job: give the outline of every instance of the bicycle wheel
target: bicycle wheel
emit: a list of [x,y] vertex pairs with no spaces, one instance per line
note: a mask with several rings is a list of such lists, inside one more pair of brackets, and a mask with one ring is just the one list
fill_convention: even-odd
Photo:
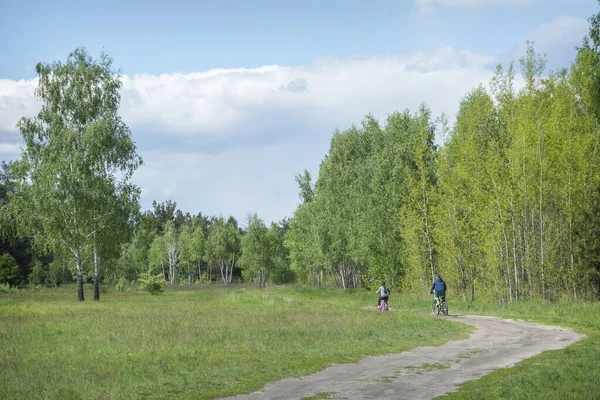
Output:
[[435,316],[439,315],[439,307],[436,306],[436,302],[437,301],[433,300],[432,305],[432,314]]
[[448,307],[446,302],[442,302],[440,309],[441,308],[442,315],[447,316],[448,316]]

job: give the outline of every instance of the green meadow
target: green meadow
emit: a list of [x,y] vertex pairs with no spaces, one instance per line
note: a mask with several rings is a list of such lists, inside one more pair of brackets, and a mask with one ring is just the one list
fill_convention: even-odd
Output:
[[[230,288],[214,287],[171,290],[156,297],[133,289],[126,292],[106,291],[98,303],[74,301],[75,286],[0,294],[0,367],[1,373],[0,399],[170,399],[208,399],[258,390],[267,382],[287,377],[298,377],[318,371],[333,363],[358,361],[362,356],[399,352],[423,345],[439,345],[449,340],[465,338],[473,328],[441,317],[433,318],[428,313],[429,296],[392,295],[390,307],[403,312],[382,312],[375,310],[376,296],[363,290],[316,289],[295,287],[275,287],[259,290],[240,287]],[[479,380],[467,383],[443,399],[597,399],[600,385],[600,302],[524,302],[500,305],[450,301],[450,313],[490,315],[534,321],[567,327],[586,334],[587,338],[565,349],[546,352],[506,369],[497,370]]]
[[[168,290],[157,297],[132,290],[128,292],[109,291],[103,294],[100,302],[75,302],[76,286],[34,292],[26,290],[0,295],[0,367],[2,379],[0,398],[5,399],[172,399],[206,399],[259,390],[267,382],[287,377],[298,377],[318,371],[333,363],[358,361],[362,356],[399,352],[423,345],[439,345],[449,340],[467,337],[472,328],[466,325],[432,317],[425,313],[401,312],[381,312],[375,309],[377,295],[362,290],[312,289],[287,287],[269,288],[261,290],[240,288],[191,288],[187,290]],[[390,306],[398,310],[399,304],[392,299]],[[419,311],[427,311],[427,300]]]

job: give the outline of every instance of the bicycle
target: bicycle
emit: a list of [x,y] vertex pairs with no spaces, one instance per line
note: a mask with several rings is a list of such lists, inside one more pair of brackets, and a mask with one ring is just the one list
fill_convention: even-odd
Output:
[[444,316],[448,316],[448,307],[446,301],[445,296],[440,296],[440,298],[439,302],[434,299],[432,305],[432,314],[437,317],[440,313]]
[[388,305],[387,300],[383,299],[382,299],[379,306],[378,307],[379,310],[384,311],[388,311]]

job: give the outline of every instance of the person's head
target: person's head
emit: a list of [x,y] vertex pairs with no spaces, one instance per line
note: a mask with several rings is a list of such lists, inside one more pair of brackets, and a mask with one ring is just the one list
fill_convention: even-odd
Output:
[[385,286],[385,282],[382,281],[381,284],[381,286]]
[[439,273],[435,275],[435,279],[441,279],[441,277]]

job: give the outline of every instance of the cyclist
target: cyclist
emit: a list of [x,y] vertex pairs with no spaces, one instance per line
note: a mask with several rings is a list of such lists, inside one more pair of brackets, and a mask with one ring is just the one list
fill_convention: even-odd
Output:
[[390,294],[389,288],[386,287],[385,282],[382,281],[381,284],[380,288],[375,292],[381,295],[380,296],[378,300],[378,307],[382,306],[381,305],[381,301],[384,300],[387,302],[388,302],[389,292]]
[[432,285],[430,290],[430,294],[433,294],[435,289],[435,294],[434,298],[436,301],[436,305],[439,304],[440,300],[441,297],[445,296],[446,292],[446,285],[445,283],[439,274],[436,274]]

